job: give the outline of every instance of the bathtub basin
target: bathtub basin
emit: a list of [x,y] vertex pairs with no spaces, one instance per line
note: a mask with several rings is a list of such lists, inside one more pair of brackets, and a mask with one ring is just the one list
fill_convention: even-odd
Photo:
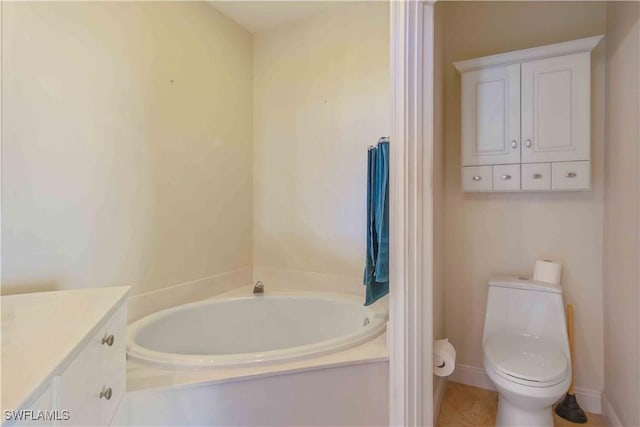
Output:
[[128,358],[170,368],[229,367],[275,363],[316,356],[346,349],[370,340],[384,332],[387,319],[387,308],[382,303],[364,308],[362,298],[343,294],[293,294],[287,293],[205,300],[174,307],[150,315],[130,324],[128,332],[127,352]]

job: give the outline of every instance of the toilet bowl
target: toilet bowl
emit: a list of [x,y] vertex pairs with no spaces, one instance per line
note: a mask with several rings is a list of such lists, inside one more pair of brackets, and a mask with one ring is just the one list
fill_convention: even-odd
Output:
[[499,392],[499,399],[496,426],[522,427],[553,426],[552,405],[561,398],[568,389],[571,381],[571,361],[565,324],[564,306],[561,286],[517,278],[498,278],[490,281],[485,318],[483,341],[483,357],[485,370]]

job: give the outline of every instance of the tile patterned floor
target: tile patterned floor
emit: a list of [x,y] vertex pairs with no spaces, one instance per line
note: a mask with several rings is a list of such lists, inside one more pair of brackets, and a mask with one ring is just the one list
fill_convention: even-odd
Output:
[[[482,389],[452,382],[448,382],[437,422],[437,427],[445,427],[494,426],[497,407],[497,392]],[[606,426],[603,416],[587,413],[588,423],[582,426]],[[574,427],[582,425],[571,423],[558,417],[554,414],[554,423],[555,427]]]

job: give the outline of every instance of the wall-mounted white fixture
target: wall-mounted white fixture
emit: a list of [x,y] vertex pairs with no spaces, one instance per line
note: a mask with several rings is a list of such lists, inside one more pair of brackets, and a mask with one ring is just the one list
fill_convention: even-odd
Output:
[[496,191],[589,190],[590,186],[590,82],[591,51],[604,36],[598,36],[457,62],[453,64],[462,76],[462,189],[469,192]]

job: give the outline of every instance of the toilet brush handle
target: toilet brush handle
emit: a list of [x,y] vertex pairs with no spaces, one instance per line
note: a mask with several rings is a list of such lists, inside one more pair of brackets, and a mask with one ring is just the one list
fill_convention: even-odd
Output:
[[571,361],[572,373],[572,377],[570,386],[568,390],[568,394],[574,395],[574,379],[573,372],[574,336],[574,325],[573,308],[572,304],[567,304],[567,328],[569,345]]

